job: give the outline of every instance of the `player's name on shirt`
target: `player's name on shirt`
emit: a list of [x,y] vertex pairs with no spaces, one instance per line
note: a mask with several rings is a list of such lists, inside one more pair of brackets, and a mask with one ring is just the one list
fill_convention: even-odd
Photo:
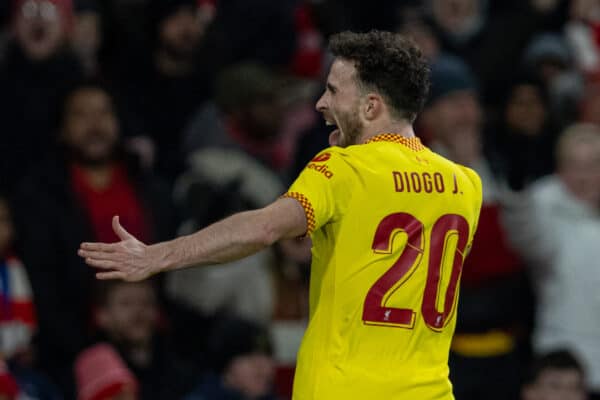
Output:
[[395,192],[414,193],[424,193],[428,194],[435,193],[445,193],[447,188],[452,188],[452,194],[463,194],[458,187],[456,176],[453,174],[452,182],[448,184],[440,172],[427,172],[405,171],[392,171]]

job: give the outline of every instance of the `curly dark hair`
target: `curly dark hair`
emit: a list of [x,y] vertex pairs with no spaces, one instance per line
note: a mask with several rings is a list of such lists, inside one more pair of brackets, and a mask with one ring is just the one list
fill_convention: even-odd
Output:
[[366,33],[358,33],[347,31],[333,35],[330,39],[329,48],[334,56],[354,62],[358,73],[358,84],[369,90],[376,90],[391,106],[395,117],[404,118],[412,122],[423,107],[427,97],[430,84],[428,63],[417,46],[409,39],[399,34],[383,31],[373,30]]

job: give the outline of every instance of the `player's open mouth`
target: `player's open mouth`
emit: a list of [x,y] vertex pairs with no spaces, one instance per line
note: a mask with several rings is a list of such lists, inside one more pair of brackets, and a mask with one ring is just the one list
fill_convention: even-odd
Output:
[[333,122],[326,120],[326,125],[335,128],[332,132],[330,132],[329,138],[329,142],[330,146],[337,146],[339,143],[339,139],[341,132],[337,125]]
[[326,126],[334,128],[335,129],[331,132],[332,134],[337,132],[338,133],[339,133],[339,129],[337,125],[334,122],[326,120]]

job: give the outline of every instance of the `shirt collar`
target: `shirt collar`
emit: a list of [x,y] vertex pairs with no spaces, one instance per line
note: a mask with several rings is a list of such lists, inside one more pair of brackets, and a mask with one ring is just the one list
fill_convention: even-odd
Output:
[[418,137],[411,137],[409,138],[398,134],[388,133],[382,133],[384,134],[379,134],[372,137],[364,143],[366,144],[374,142],[389,142],[400,143],[414,151],[421,151],[425,149],[425,146],[423,145]]

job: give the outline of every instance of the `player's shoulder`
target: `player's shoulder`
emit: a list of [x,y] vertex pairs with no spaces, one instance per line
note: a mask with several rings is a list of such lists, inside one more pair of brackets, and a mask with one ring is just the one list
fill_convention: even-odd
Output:
[[336,146],[332,146],[325,149],[316,154],[309,162],[309,166],[312,163],[324,163],[338,166],[342,168],[348,165],[353,163],[356,158],[356,154],[347,148],[344,148]]
[[336,146],[332,146],[322,150],[313,157],[312,161],[327,161],[331,159],[338,160],[343,160],[353,156],[353,152],[348,149],[350,148],[344,148]]
[[329,153],[331,158],[338,162],[351,166],[358,167],[360,170],[360,165],[367,163],[372,163],[374,159],[381,158],[382,152],[386,153],[391,149],[399,146],[384,146],[380,145],[376,145],[380,143],[374,143],[375,146],[371,145],[360,144],[344,147],[332,146],[325,150],[324,153]]
[[430,155],[436,159],[436,163],[437,167],[448,171],[453,173],[462,175],[476,186],[481,186],[481,180],[478,174],[472,169],[463,165],[457,163],[432,150],[429,150]]
[[474,205],[478,208],[480,208],[482,204],[483,200],[483,190],[481,178],[479,176],[474,170],[468,167],[459,164],[455,164],[457,169],[463,176],[463,182],[467,181],[470,185],[470,189],[466,189],[469,185],[462,185],[462,192],[463,190],[466,196],[468,193],[468,198],[472,200]]
[[316,158],[320,158],[329,159],[333,156],[336,157],[344,152],[345,149],[337,146],[331,146],[322,150],[314,156],[312,160],[310,161],[314,161]]
[[476,171],[471,168],[464,166],[446,158],[439,154],[435,152],[431,151],[432,155],[437,158],[437,167],[442,169],[455,176],[455,178],[463,178],[460,180],[466,181],[470,184],[475,194],[476,193],[482,193],[482,183],[481,179]]
[[353,168],[351,166],[353,157],[343,148],[334,146],[325,149],[316,154],[307,164],[305,168],[305,172],[315,173],[332,181],[339,181],[341,178],[345,180],[352,175]]
[[459,164],[455,164],[458,168],[469,180],[473,185],[474,187],[480,191],[481,191],[482,185],[481,179],[477,172],[470,168]]

